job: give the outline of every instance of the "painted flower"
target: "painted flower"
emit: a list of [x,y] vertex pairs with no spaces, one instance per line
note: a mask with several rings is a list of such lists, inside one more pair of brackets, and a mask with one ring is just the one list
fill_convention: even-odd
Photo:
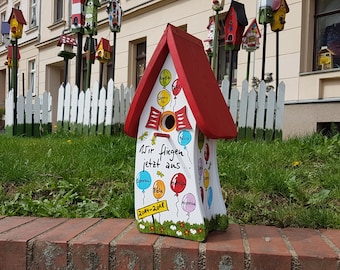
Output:
[[201,228],[199,228],[198,231],[199,234],[203,233],[203,229]]
[[145,225],[141,224],[139,224],[139,226],[143,231],[145,229]]
[[176,234],[179,236],[183,235],[182,234],[182,232],[178,230],[177,232],[176,230]]
[[191,234],[196,234],[198,232],[194,229],[190,229]]
[[184,232],[185,237],[186,236],[190,235],[190,232],[187,228]]
[[170,228],[170,229],[174,231],[178,228],[174,225],[171,225]]

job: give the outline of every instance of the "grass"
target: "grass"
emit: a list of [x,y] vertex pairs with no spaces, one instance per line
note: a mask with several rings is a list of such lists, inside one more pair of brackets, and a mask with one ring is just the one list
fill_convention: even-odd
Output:
[[[0,215],[24,215],[29,216],[127,218],[134,218],[134,197],[133,192],[135,140],[124,135],[87,137],[67,134],[54,134],[41,138],[25,138],[0,135]],[[218,141],[218,162],[221,184],[226,201],[231,222],[238,223],[272,225],[280,227],[288,227],[331,228],[340,229],[340,134],[327,137],[315,134],[312,136],[272,142],[252,141],[248,142]]]

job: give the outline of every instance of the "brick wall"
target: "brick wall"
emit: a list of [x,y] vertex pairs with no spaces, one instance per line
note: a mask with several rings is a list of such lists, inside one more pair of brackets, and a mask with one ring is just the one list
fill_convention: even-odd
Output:
[[156,235],[138,233],[133,219],[81,219],[18,217],[0,217],[0,269],[105,269],[219,269],[223,270],[240,269],[275,269],[340,270],[340,230],[321,230],[290,228],[280,229],[274,227],[245,225],[241,226],[233,224],[224,232],[211,232],[206,242],[202,243],[186,240]]

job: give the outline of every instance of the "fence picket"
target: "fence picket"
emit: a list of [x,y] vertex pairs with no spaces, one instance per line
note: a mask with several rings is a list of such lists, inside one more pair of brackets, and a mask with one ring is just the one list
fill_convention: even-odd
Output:
[[83,130],[83,134],[88,135],[89,133],[90,125],[90,121],[91,103],[91,93],[90,89],[87,89],[85,93],[85,97],[84,114]]
[[255,90],[253,89],[249,92],[248,97],[247,118],[246,121],[246,139],[251,140],[253,139],[254,135],[255,114],[256,106],[256,101],[257,95]]
[[274,121],[275,113],[274,115],[275,109],[275,94],[274,90],[272,90],[268,93],[267,102],[267,110],[266,119],[265,132],[265,136],[266,140],[271,140],[273,139],[274,131]]
[[17,99],[17,120],[16,135],[23,135],[25,132],[25,101],[24,96],[19,96]]
[[83,133],[83,129],[84,115],[85,97],[85,95],[84,91],[82,91],[79,93],[78,106],[77,123],[77,126],[76,133],[81,134]]
[[33,122],[32,124],[33,116],[33,111],[32,96],[32,92],[28,92],[26,99],[25,106],[25,127],[24,129],[26,136],[32,136],[33,134]]
[[70,115],[71,97],[71,87],[69,83],[66,86],[64,96],[64,106],[63,123],[63,127],[65,130],[69,130],[70,120]]
[[114,92],[114,88],[113,81],[111,78],[108,84],[107,98],[106,103],[106,108],[105,127],[105,134],[107,135],[111,135],[112,131],[113,113],[113,108]]
[[257,110],[256,117],[255,134],[255,138],[258,139],[263,139],[264,133],[265,113],[266,92],[266,86],[264,82],[262,81],[260,85],[257,97]]
[[51,132],[52,125],[49,126],[50,121],[49,117],[51,113],[50,108],[50,107],[52,103],[52,97],[49,92],[44,92],[41,106],[42,110],[41,129],[41,133],[43,134],[47,134]]
[[98,122],[98,127],[97,134],[104,134],[104,122],[106,107],[106,91],[103,87],[101,90],[100,88],[100,93],[98,105],[99,105]]
[[238,139],[244,139],[246,135],[246,124],[248,96],[248,83],[247,81],[243,81],[242,86],[242,90],[240,102],[239,111],[239,116],[237,124],[238,124]]
[[33,106],[33,122],[32,126],[33,132],[31,135],[37,137],[38,137],[41,135],[40,130],[40,123],[41,105],[40,98],[38,95],[34,100],[35,102]]
[[90,135],[94,135],[96,134],[98,119],[98,110],[99,92],[99,86],[98,82],[95,81],[95,82],[93,86],[92,101],[91,105],[90,128]]
[[78,98],[79,90],[77,86],[74,86],[71,93],[71,101],[70,118],[70,130],[71,132],[75,132],[77,127],[77,121],[78,103]]
[[62,130],[63,126],[64,110],[64,96],[65,90],[63,86],[62,85],[59,87],[58,94],[58,99],[57,116],[57,130]]
[[282,134],[284,117],[284,106],[285,92],[285,88],[283,83],[281,82],[278,87],[277,92],[276,110],[275,127],[275,138],[282,138]]

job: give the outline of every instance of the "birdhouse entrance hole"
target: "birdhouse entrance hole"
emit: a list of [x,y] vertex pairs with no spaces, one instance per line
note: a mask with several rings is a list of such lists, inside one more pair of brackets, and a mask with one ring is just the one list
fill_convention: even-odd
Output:
[[175,118],[175,114],[174,113],[170,111],[167,111],[162,114],[161,119],[160,126],[162,130],[166,132],[170,132],[170,131],[174,130],[176,122]]

